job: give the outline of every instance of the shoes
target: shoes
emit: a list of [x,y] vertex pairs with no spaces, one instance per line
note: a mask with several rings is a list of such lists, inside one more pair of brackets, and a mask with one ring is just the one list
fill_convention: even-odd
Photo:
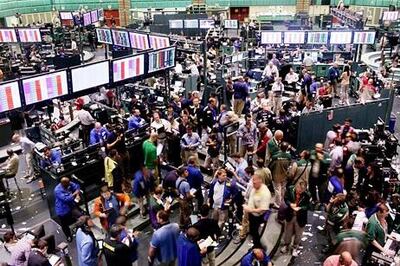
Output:
[[288,247],[289,246],[285,245],[281,248],[280,252],[283,253],[287,253],[288,251]]
[[300,252],[296,247],[292,252],[292,256],[294,257],[298,257],[300,253]]

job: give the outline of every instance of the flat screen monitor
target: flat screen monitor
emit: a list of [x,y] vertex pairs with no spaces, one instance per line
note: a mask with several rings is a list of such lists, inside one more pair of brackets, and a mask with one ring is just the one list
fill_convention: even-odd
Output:
[[375,38],[376,32],[372,31],[367,31],[363,32],[354,32],[354,36],[353,43],[356,44],[374,44],[375,42]]
[[110,83],[109,70],[109,60],[104,61],[71,69],[72,87],[72,91],[75,92],[81,91],[99,86]]
[[199,21],[196,19],[192,19],[188,20],[184,20],[184,27],[187,29],[195,29],[199,28]]
[[146,34],[139,33],[133,32],[129,32],[130,41],[131,47],[132,48],[140,50],[145,50],[150,49],[150,45],[148,35]]
[[31,43],[40,42],[42,41],[41,36],[40,29],[36,28],[38,29],[18,29],[18,33],[20,41],[23,43]]
[[130,47],[129,39],[129,35],[127,31],[121,30],[117,30],[113,29],[112,32],[112,36],[114,44],[114,45],[126,47]]
[[325,31],[327,32],[320,31],[322,32],[308,32],[307,41],[308,44],[327,44],[328,42],[328,38],[329,32]]
[[53,72],[47,74],[25,79],[22,80],[23,89],[25,101],[27,105],[33,104],[38,102],[63,96],[68,94],[67,71],[63,70],[61,71]]
[[305,40],[305,32],[301,31],[285,31],[284,34],[284,44],[304,44]]
[[206,19],[202,20],[203,19],[199,20],[199,26],[201,29],[205,29],[214,28],[215,21],[211,19]]
[[350,31],[331,31],[330,34],[330,44],[350,44],[352,41],[352,32]]
[[98,12],[98,16],[99,20],[104,20],[104,9],[102,8],[97,10]]
[[157,36],[153,35],[149,35],[150,47],[151,48],[156,49],[165,48],[170,46],[170,41],[168,37]]
[[128,79],[132,78],[137,77],[144,74],[144,66],[145,62],[143,53],[139,55],[131,56],[131,57],[114,60],[112,63],[113,65],[113,82],[117,82]]
[[268,31],[264,31],[262,32],[261,33],[261,44],[281,44],[282,42],[282,32]]
[[94,23],[98,22],[99,20],[98,15],[98,11],[96,10],[94,10],[90,12],[91,16],[91,22]]
[[60,18],[62,20],[73,20],[73,17],[72,12],[59,12]]
[[224,28],[227,29],[238,29],[239,27],[239,25],[238,20],[224,20]]
[[92,23],[91,18],[91,14],[89,11],[88,13],[84,13],[83,16],[83,25],[86,26],[90,25]]
[[394,21],[398,20],[399,16],[399,11],[384,11],[382,16],[382,20],[387,21]]
[[175,66],[175,47],[171,47],[171,48],[164,49],[149,53],[149,69],[148,71],[149,73],[165,69],[170,68]]
[[102,28],[96,28],[96,32],[98,41],[100,43],[113,44],[112,39],[111,31],[110,29]]
[[172,29],[182,29],[183,27],[183,20],[169,20],[169,28]]
[[18,108],[22,106],[21,102],[21,98],[20,94],[19,85],[18,81],[14,81],[12,82],[4,83],[0,84],[0,112],[3,112]]
[[0,29],[0,43],[11,43],[18,42],[17,39],[16,33],[15,29]]

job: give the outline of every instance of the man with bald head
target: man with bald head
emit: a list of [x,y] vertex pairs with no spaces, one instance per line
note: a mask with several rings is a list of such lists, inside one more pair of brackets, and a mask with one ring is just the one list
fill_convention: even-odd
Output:
[[95,127],[91,130],[90,135],[90,142],[89,140],[90,145],[93,145],[99,143],[102,145],[105,143],[106,143],[109,133],[109,131],[105,128],[102,126],[100,122],[96,122],[95,125]]
[[55,211],[60,221],[62,229],[67,238],[68,242],[72,241],[72,235],[69,226],[76,222],[78,218],[82,215],[77,206],[77,202],[79,202],[80,198],[80,188],[79,184],[72,182],[69,177],[62,177],[59,184],[55,187],[54,191],[55,201]]
[[352,255],[349,252],[345,251],[338,255],[333,255],[329,257],[324,261],[323,266],[357,266],[358,264],[352,259]]
[[255,248],[252,250],[243,257],[241,261],[241,266],[251,266],[255,265],[266,266],[272,266],[272,263],[270,258],[263,249],[259,248]]

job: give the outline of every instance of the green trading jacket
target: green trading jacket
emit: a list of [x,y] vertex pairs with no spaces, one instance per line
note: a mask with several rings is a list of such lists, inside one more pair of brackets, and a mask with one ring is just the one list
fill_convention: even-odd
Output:
[[366,229],[367,235],[369,242],[371,242],[374,240],[375,240],[383,247],[385,244],[385,232],[378,220],[376,213],[369,218]]

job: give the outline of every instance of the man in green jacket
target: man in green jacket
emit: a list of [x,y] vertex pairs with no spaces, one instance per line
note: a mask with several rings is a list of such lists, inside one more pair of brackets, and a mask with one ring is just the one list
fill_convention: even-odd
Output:
[[144,160],[144,166],[148,169],[151,176],[155,179],[157,179],[158,173],[157,169],[158,169],[157,145],[157,140],[158,136],[157,133],[151,133],[150,138],[145,141],[144,141],[142,145]]

